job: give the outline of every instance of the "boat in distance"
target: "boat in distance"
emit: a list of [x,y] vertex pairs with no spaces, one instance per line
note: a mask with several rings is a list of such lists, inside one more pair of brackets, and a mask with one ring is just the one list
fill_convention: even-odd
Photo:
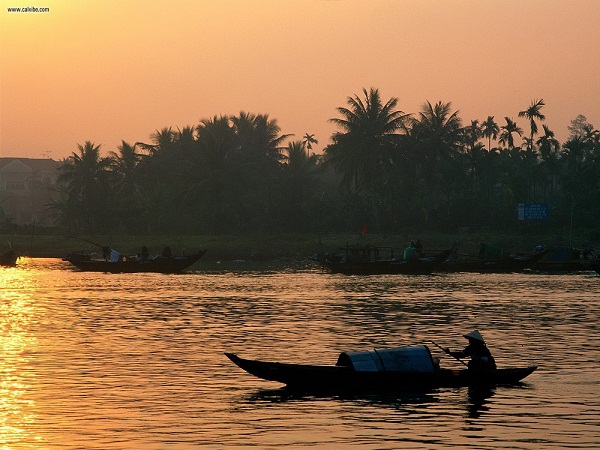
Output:
[[313,392],[320,391],[395,391],[426,388],[477,386],[515,385],[536,370],[538,366],[500,368],[487,371],[475,371],[467,369],[448,369],[440,368],[438,358],[433,358],[427,346],[417,346],[385,350],[376,350],[364,352],[341,353],[335,365],[312,365],[262,361],[242,358],[233,353],[224,353],[232,362],[247,372],[261,379],[282,383],[289,389]]
[[332,273],[339,273],[349,275],[371,275],[394,274],[423,275],[432,274],[452,253],[453,249],[447,249],[440,252],[435,255],[426,257],[414,257],[409,259],[401,258],[395,258],[393,254],[393,249],[389,249],[392,253],[387,257],[383,258],[380,256],[381,252],[387,248],[382,247],[360,246],[347,246],[344,255],[332,255],[328,254],[315,260]]
[[544,258],[548,250],[544,250],[538,253],[531,254],[503,255],[496,258],[464,258],[452,256],[436,268],[436,272],[450,272],[448,273],[461,272],[490,273],[519,273],[529,270],[537,263]]
[[103,259],[95,259],[88,255],[74,253],[64,258],[64,260],[69,262],[81,271],[94,272],[117,273],[141,273],[145,272],[160,273],[176,273],[181,272],[195,263],[206,253],[206,248],[194,254],[178,256],[157,256],[153,258],[141,259],[134,257],[125,257],[115,261]]

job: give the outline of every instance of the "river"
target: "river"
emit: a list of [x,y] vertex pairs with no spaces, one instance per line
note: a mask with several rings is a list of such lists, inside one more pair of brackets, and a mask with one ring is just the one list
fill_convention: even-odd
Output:
[[[0,268],[0,447],[4,449],[144,449],[317,448],[338,449],[524,448],[600,448],[600,276],[590,273],[559,275],[515,274],[445,274],[425,276],[348,276],[328,274],[317,268],[253,267],[239,262],[208,269],[199,261],[188,273],[176,275],[82,273],[60,259],[22,259],[16,268]],[[436,342],[457,349],[467,342],[460,336],[474,329],[481,331],[500,366],[537,364],[540,368],[517,387],[498,387],[482,394],[458,387],[389,395],[328,396],[290,395],[277,384],[255,378],[233,365],[222,353],[227,351],[251,358],[290,362],[334,364],[340,352]],[[452,358],[442,357],[442,366],[459,368]],[[443,356],[434,346],[430,346],[435,356]]]

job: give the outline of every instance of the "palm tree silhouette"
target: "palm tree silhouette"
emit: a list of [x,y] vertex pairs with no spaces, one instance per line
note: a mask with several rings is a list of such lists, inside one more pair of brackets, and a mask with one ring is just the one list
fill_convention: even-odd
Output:
[[100,156],[101,145],[96,145],[90,141],[86,141],[84,145],[78,144],[78,152],[74,152],[66,159],[60,167],[59,182],[64,183],[67,196],[66,205],[69,210],[74,211],[75,220],[82,226],[98,227],[98,219],[101,218],[102,207],[108,200],[105,189],[108,184],[110,158]]
[[496,139],[500,130],[498,124],[494,120],[494,116],[489,116],[481,125],[482,129],[482,133],[484,137],[488,138],[488,151],[491,151],[491,140]]
[[514,148],[514,140],[513,133],[515,133],[522,137],[523,130],[512,120],[508,117],[505,117],[506,125],[501,126],[501,130],[499,137],[499,143],[503,145],[507,145],[508,149],[510,150]]
[[464,133],[465,142],[469,147],[472,151],[474,149],[478,141],[483,135],[481,126],[478,120],[472,120],[470,125],[466,126],[463,131]]
[[550,187],[550,196],[553,197],[556,182],[555,181],[557,177],[559,169],[560,159],[559,153],[560,143],[555,137],[554,132],[549,129],[547,125],[543,125],[544,134],[536,141],[539,148],[542,161],[541,161],[540,166],[548,175]]
[[384,176],[387,166],[391,160],[391,153],[398,137],[396,133],[403,125],[408,115],[397,109],[398,98],[392,98],[384,104],[381,99],[378,89],[372,88],[368,91],[363,88],[364,100],[357,96],[347,98],[348,107],[340,107],[336,109],[342,117],[329,119],[344,131],[334,133],[332,137],[333,142],[326,150],[328,161],[342,174],[343,182],[349,185],[353,184],[356,192],[369,187],[372,183]]
[[545,106],[544,99],[538,100],[533,100],[530,106],[526,109],[518,113],[518,116],[527,118],[530,122],[530,129],[531,131],[529,145],[529,151],[533,150],[533,137],[538,131],[538,127],[536,123],[536,120],[542,121],[545,120],[545,116],[540,112],[542,107]]
[[314,134],[310,134],[306,133],[303,138],[303,141],[302,141],[305,145],[308,151],[307,153],[309,157],[310,155],[310,150],[312,150],[312,144],[318,144],[318,140],[314,138]]

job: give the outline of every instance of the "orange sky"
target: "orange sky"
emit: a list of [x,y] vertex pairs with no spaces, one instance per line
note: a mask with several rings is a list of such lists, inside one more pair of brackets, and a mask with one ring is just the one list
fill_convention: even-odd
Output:
[[[346,98],[372,86],[380,89],[384,100],[397,96],[402,111],[417,112],[425,100],[451,102],[466,123],[492,115],[502,125],[504,115],[515,119],[527,134],[528,122],[516,116],[535,99],[544,98],[546,123],[562,142],[568,137],[567,125],[580,113],[600,129],[600,0],[169,0],[0,0],[0,156],[65,158],[87,139],[102,146],[103,152],[115,151],[122,139],[132,143],[146,141],[155,129],[196,125],[200,119],[222,114],[265,113],[277,120],[284,134],[295,134],[296,139],[313,132],[319,141],[318,150],[327,144],[335,128],[327,120],[337,116],[335,108],[346,105]],[[7,13],[7,7],[50,7],[47,13]]]

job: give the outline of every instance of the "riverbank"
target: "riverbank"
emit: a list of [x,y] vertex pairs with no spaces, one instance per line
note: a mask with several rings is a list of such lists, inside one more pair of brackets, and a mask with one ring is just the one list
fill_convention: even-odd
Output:
[[0,235],[4,245],[0,247],[5,250],[10,244],[21,256],[40,257],[56,257],[61,258],[74,251],[99,252],[99,245],[108,245],[124,254],[135,254],[141,251],[141,246],[147,246],[152,254],[159,254],[165,246],[170,246],[174,254],[190,254],[202,249],[208,250],[202,260],[215,261],[242,260],[255,261],[266,261],[280,259],[304,259],[318,253],[334,252],[347,245],[369,245],[385,247],[403,248],[413,239],[421,239],[425,252],[434,252],[457,244],[461,254],[477,254],[481,242],[496,246],[513,253],[531,252],[536,245],[559,245],[579,247],[598,247],[600,243],[600,232],[596,230],[588,230],[569,233],[562,233],[553,231],[539,232],[524,232],[520,229],[500,233],[492,231],[482,232],[430,233],[410,232],[392,235],[367,234],[365,237],[357,234],[287,234],[176,236],[89,235],[72,236],[44,235]]

